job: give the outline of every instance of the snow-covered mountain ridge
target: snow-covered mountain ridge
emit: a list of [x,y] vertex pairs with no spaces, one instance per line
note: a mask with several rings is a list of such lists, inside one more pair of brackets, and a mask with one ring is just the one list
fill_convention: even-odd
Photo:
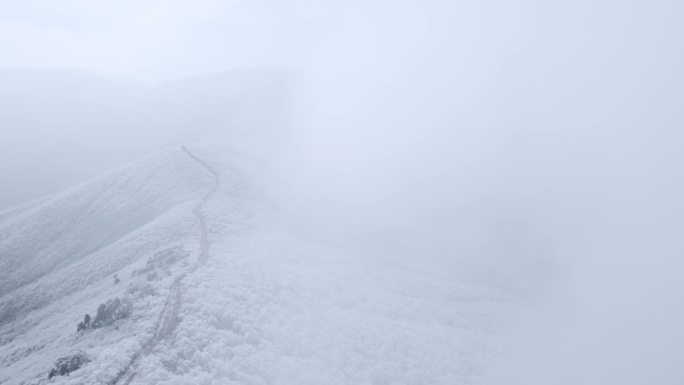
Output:
[[496,352],[496,337],[518,299],[495,284],[456,274],[376,261],[349,252],[346,248],[313,240],[280,224],[258,192],[263,174],[261,163],[248,153],[237,150],[232,137],[168,148],[59,194],[10,210],[0,216],[0,358],[0,384],[60,383],[65,384],[457,384],[475,383],[486,371],[487,362]]

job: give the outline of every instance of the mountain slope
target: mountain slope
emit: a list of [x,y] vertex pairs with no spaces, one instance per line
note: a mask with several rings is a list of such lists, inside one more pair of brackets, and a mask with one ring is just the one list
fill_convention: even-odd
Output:
[[[497,337],[520,298],[490,280],[479,278],[467,269],[448,271],[360,254],[342,245],[311,239],[280,224],[262,192],[267,174],[261,161],[232,138],[219,138],[166,149],[68,191],[5,214],[0,220],[3,274],[0,307],[4,314],[0,328],[0,384],[49,383],[68,384],[423,384],[471,384],[482,376],[496,351]],[[57,360],[64,357],[79,368],[60,375]],[[77,332],[79,320],[87,325]]]
[[[2,290],[0,298],[0,335],[5,366],[0,380],[21,383],[15,372],[43,377],[46,365],[51,366],[58,355],[90,343],[90,335],[79,336],[74,333],[76,324],[86,313],[94,314],[99,304],[109,299],[134,294],[135,290],[160,291],[168,290],[169,282],[163,275],[148,285],[139,273],[134,285],[114,285],[114,273],[123,278],[144,267],[147,259],[162,251],[169,251],[179,259],[184,256],[192,257],[197,230],[196,219],[192,212],[195,203],[211,185],[211,176],[203,173],[203,168],[178,148],[160,152],[5,217],[0,223],[0,250],[2,269]],[[148,318],[161,304],[164,296],[146,296],[139,312],[140,318]],[[135,334],[145,330],[144,321],[139,328],[123,331],[115,337],[117,341],[137,341]],[[169,277],[174,275],[172,265],[167,267]],[[135,284],[147,286],[136,289]],[[39,356],[44,362],[36,361]]]

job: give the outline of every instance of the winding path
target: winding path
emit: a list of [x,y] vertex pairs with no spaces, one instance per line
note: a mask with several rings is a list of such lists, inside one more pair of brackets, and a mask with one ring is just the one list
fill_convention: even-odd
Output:
[[180,321],[179,312],[182,301],[182,282],[187,275],[192,273],[209,258],[210,247],[207,224],[203,210],[208,201],[212,199],[218,189],[219,181],[219,174],[210,166],[191,152],[184,145],[180,148],[190,159],[197,163],[213,176],[214,182],[212,187],[194,207],[192,211],[197,219],[199,226],[199,232],[200,254],[195,264],[189,269],[178,276],[171,285],[168,295],[155,325],[155,330],[153,336],[143,343],[141,349],[136,352],[125,367],[120,370],[114,378],[107,382],[108,385],[116,385],[122,383],[127,385],[131,383],[136,375],[135,368],[141,359],[149,354],[159,342],[170,336]]

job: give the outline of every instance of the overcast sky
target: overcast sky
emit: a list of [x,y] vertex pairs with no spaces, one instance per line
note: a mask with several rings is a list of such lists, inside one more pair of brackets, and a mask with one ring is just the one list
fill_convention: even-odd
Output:
[[222,0],[125,0],[117,1],[51,0],[2,1],[0,10],[0,66],[31,67],[67,67],[87,69],[106,75],[123,76],[134,76],[149,82],[240,67],[292,65],[306,47],[306,36],[312,33],[312,24],[303,10],[314,7],[295,7],[286,2],[266,0],[260,1]]

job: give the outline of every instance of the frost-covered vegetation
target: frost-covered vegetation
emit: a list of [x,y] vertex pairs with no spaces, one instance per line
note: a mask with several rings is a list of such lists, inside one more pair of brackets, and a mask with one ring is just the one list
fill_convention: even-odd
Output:
[[99,305],[94,319],[93,320],[89,314],[84,315],[84,320],[77,324],[77,330],[79,332],[89,329],[96,329],[112,325],[116,321],[128,318],[131,316],[133,305],[131,299],[126,297],[122,298],[117,297]]
[[[87,352],[90,363],[80,356],[62,360],[53,373],[71,373],[68,381],[80,384],[93,383],[130,384],[165,383],[161,378],[177,383],[267,383],[286,378],[285,383],[393,383],[405,378],[414,383],[460,383],[475,375],[487,356],[484,350],[513,297],[482,278],[467,277],[468,269],[458,271],[464,280],[442,272],[395,266],[387,268],[345,256],[341,249],[312,241],[283,229],[260,203],[244,191],[254,188],[251,180],[262,178],[261,164],[235,151],[232,137],[187,147],[194,158],[180,148],[166,150],[70,192],[4,220],[4,226],[37,226],[45,215],[55,224],[73,216],[74,207],[100,207],[103,191],[107,202],[129,202],[110,206],[108,210],[78,209],[81,220],[66,228],[64,237],[94,242],[93,252],[50,270],[26,290],[16,289],[17,303],[31,307],[31,323],[7,322],[13,327],[0,330],[12,339],[0,345],[1,384],[11,385],[40,380],[46,373],[46,364],[54,362],[53,352],[67,348]],[[96,228],[95,235],[114,223],[127,227],[112,232],[128,234],[102,247],[102,237],[82,238],[80,234]],[[141,223],[115,222],[111,219],[137,214],[153,205],[159,212]],[[182,191],[193,191],[175,206],[163,207],[164,197],[184,197]],[[65,306],[82,318],[78,320],[63,315]],[[214,176],[198,159],[219,171]],[[120,278],[120,284],[111,284],[115,275]],[[27,310],[16,314],[24,321]],[[143,172],[144,178],[126,177]],[[42,298],[43,305],[36,305],[35,298]],[[453,366],[454,359],[464,364]]]
[[127,318],[131,316],[132,306],[131,300],[127,298],[114,298],[100,305],[97,310],[95,317],[92,323],[92,327],[96,328],[108,326],[114,323],[115,321]]
[[90,328],[91,326],[91,317],[88,313],[84,316],[84,320],[80,322],[77,326],[77,332],[81,332]]
[[133,272],[133,276],[144,275],[148,281],[158,280],[164,276],[169,274],[171,266],[177,262],[186,258],[190,255],[182,246],[176,246],[170,248],[164,249],[154,253],[147,261],[144,267]]
[[90,362],[91,358],[83,351],[79,351],[64,357],[59,358],[56,362],[53,368],[49,371],[48,376],[48,380],[56,376],[63,376],[68,375],[73,372],[79,369],[84,365]]

